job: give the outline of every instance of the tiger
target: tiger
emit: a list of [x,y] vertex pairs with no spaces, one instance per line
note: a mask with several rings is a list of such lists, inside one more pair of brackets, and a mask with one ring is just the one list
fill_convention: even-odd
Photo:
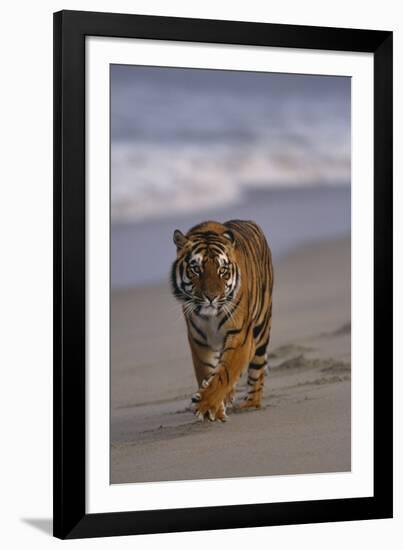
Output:
[[199,389],[192,397],[192,410],[199,420],[224,421],[228,420],[227,407],[233,405],[236,385],[244,371],[248,370],[248,391],[239,405],[239,409],[260,408],[261,404],[272,321],[272,300],[274,277],[271,251],[261,228],[253,221],[231,220],[222,224],[215,221],[206,221],[194,226],[185,235],[177,228],[172,237],[178,253],[171,270],[171,283],[173,295],[181,302],[196,379]]

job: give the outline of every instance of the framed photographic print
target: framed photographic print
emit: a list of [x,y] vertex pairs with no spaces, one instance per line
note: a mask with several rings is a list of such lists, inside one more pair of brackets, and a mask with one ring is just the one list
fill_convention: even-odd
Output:
[[392,517],[392,32],[64,11],[54,14],[54,536],[72,538],[381,518]]

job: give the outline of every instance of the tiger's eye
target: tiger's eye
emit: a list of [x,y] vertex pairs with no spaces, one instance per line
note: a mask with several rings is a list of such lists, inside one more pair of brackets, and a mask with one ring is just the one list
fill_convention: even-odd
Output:
[[219,271],[219,275],[222,276],[226,275],[228,272],[228,268],[226,267],[221,267]]
[[199,266],[195,264],[191,266],[191,270],[197,275],[200,275],[201,274],[201,270]]

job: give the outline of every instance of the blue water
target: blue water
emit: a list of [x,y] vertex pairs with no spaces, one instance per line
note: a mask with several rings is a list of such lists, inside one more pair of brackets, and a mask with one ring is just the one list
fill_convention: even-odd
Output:
[[168,279],[170,266],[175,256],[172,234],[176,228],[186,231],[198,222],[208,219],[223,221],[234,218],[254,220],[263,228],[276,259],[302,243],[350,234],[350,78],[342,77],[112,65],[111,70],[111,261],[112,288],[120,288],[155,283]]
[[113,65],[111,69],[111,213],[113,222],[133,222],[177,216],[197,217],[197,210],[231,207],[249,202],[248,190],[295,186],[344,184],[350,180],[350,78],[344,77],[149,67]]
[[338,184],[337,186],[269,189],[249,189],[238,203],[230,207],[208,208],[200,212],[195,211],[185,215],[167,215],[158,219],[138,222],[112,224],[111,235],[111,288],[122,288],[168,281],[170,267],[175,257],[175,247],[172,240],[173,231],[178,228],[184,232],[200,221],[211,219],[223,222],[233,218],[254,220],[261,226],[269,242],[275,260],[299,245],[306,243],[349,235],[351,228],[351,215],[350,186]]

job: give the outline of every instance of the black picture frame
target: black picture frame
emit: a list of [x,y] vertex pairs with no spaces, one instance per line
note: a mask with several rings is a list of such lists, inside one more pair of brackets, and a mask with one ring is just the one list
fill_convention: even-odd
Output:
[[[54,536],[61,538],[78,538],[213,529],[387,518],[393,517],[392,394],[392,223],[392,32],[243,22],[68,11],[54,13]],[[85,402],[86,327],[85,300],[86,295],[85,246],[86,209],[85,178],[85,36],[124,37],[211,43],[368,52],[374,53],[374,259],[374,436],[374,497],[213,507],[87,514],[85,485],[86,433]]]

